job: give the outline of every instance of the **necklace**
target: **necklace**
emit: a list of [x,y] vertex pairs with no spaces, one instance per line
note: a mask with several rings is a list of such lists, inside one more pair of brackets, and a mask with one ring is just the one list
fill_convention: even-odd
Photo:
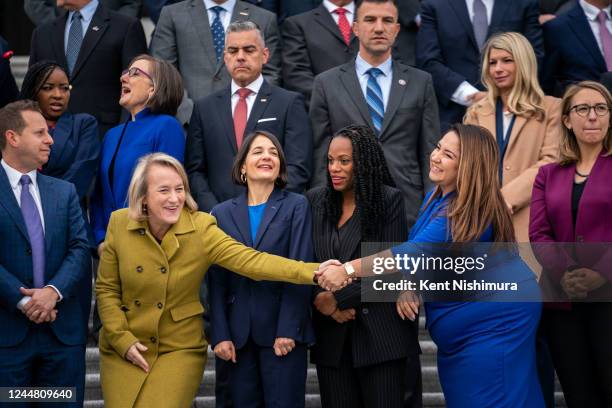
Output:
[[581,174],[576,168],[575,173],[575,174],[579,176],[580,177],[584,178],[588,178],[590,174],[591,173],[587,174]]

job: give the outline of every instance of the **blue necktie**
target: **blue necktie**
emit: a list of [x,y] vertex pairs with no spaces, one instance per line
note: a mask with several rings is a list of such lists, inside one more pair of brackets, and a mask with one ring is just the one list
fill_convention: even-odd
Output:
[[75,11],[72,17],[72,22],[69,31],[66,54],[66,59],[67,61],[69,74],[72,75],[73,70],[77,60],[83,39],[83,33],[81,21],[82,17],[79,11]]
[[28,175],[22,175],[20,180],[21,188],[20,202],[22,215],[24,219],[29,237],[32,255],[33,275],[34,288],[42,288],[44,284],[45,258],[45,241],[43,228],[39,212],[34,200],[29,190],[31,180]]
[[215,6],[210,9],[215,13],[215,17],[211,26],[211,29],[213,37],[213,42],[215,50],[217,62],[219,62],[223,55],[224,46],[225,38],[225,34],[223,26],[221,22],[220,13],[225,10],[219,6]]
[[379,68],[371,68],[366,72],[369,76],[367,84],[366,97],[368,108],[377,136],[380,136],[384,115],[384,105],[382,91],[377,81],[377,77],[383,73]]

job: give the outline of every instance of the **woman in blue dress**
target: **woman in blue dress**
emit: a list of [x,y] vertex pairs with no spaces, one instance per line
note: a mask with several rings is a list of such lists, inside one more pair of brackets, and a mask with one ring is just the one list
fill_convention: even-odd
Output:
[[[544,406],[536,369],[535,350],[535,336],[541,311],[535,277],[517,254],[509,256],[506,251],[496,258],[505,258],[504,266],[491,268],[494,276],[518,281],[522,291],[518,296],[531,297],[532,302],[494,302],[497,292],[471,302],[430,301],[425,303],[428,329],[438,348],[438,370],[447,405],[451,408],[493,407],[498,408],[539,408]],[[437,187],[426,196],[418,218],[407,243],[367,258],[342,265],[329,261],[322,267],[318,277],[319,284],[330,289],[340,288],[350,279],[371,275],[370,268],[362,268],[362,264],[371,265],[374,257],[393,257],[397,255],[420,256],[426,250],[422,243],[435,243],[514,242],[514,235],[511,218],[501,194],[497,171],[499,152],[494,138],[483,128],[467,125],[455,125],[446,133],[430,156],[430,179]],[[413,297],[413,311],[418,310],[418,299]]]

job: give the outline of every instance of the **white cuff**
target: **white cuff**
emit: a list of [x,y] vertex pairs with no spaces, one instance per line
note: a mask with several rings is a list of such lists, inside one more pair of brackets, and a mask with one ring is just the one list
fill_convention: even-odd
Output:
[[49,285],[51,284],[44,286],[46,287],[50,287],[55,290],[55,291],[58,295],[59,298],[58,298],[57,302],[60,302],[63,298],[63,297],[60,291],[53,285]]
[[25,296],[17,303],[16,307],[21,311],[23,311],[24,306],[31,300],[31,296]]
[[471,102],[467,98],[475,93],[480,92],[476,88],[466,81],[463,81],[457,88],[451,97],[451,101],[464,106],[470,106]]

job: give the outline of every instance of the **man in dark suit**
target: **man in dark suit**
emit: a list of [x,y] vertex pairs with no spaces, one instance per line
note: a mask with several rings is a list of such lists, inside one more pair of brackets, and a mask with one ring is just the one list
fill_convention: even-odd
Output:
[[391,173],[397,185],[404,195],[408,224],[413,225],[428,182],[429,156],[439,138],[438,111],[431,76],[427,73],[391,60],[391,49],[399,29],[397,9],[392,1],[376,2],[364,0],[357,10],[357,19],[353,25],[353,31],[360,41],[359,53],[355,60],[320,74],[315,78],[310,108],[310,114],[314,138],[314,161],[315,167],[313,185],[325,184],[328,143],[332,134],[350,124],[366,124],[375,130],[383,149]]
[[321,0],[245,0],[248,2],[271,11],[277,15],[279,24],[281,24],[286,18],[306,12],[311,10],[318,6],[321,2]]
[[[572,83],[584,80],[591,80],[598,81],[602,74],[612,70],[612,21],[610,17],[610,0],[586,0],[577,3],[571,10],[544,24],[544,34],[546,53],[546,59],[543,80],[543,87],[546,92],[556,95],[562,95],[566,87]],[[602,12],[604,18],[600,23],[599,16]]]
[[232,78],[231,85],[197,102],[195,106],[188,133],[185,157],[185,166],[189,176],[192,193],[202,211],[209,211],[216,204],[238,195],[244,188],[232,185],[230,177],[232,162],[244,137],[255,130],[265,130],[275,135],[282,144],[287,159],[289,178],[288,189],[297,192],[303,191],[308,185],[311,173],[312,139],[311,128],[301,95],[269,84],[261,74],[263,64],[267,61],[269,53],[255,24],[251,22],[235,22],[229,26],[225,48],[225,64]]
[[512,31],[522,33],[529,41],[533,47],[540,63],[543,56],[542,30],[538,21],[539,12],[537,0],[426,0],[422,2],[421,23],[417,38],[416,58],[418,66],[432,75],[439,105],[441,130],[445,131],[451,124],[462,121],[467,106],[484,96],[483,89],[480,79],[481,51],[486,40],[496,32]]
[[[27,15],[35,25],[39,25],[51,22],[56,18],[63,15],[63,11],[57,0],[24,0],[24,10]],[[124,15],[136,18],[141,18],[142,0],[101,0],[102,4],[109,9],[116,11]]]
[[86,291],[81,291],[89,276],[88,270],[89,251],[85,225],[74,184],[40,174],[36,170],[47,162],[53,140],[48,133],[46,122],[34,101],[17,101],[0,109],[0,147],[2,154],[0,165],[0,239],[0,295],[0,387],[76,387],[76,402],[67,406],[83,406],[85,371],[85,350],[87,327],[81,302],[83,296],[91,297],[91,280]]
[[282,25],[283,45],[282,53],[283,59],[283,85],[287,89],[299,92],[305,96],[307,103],[310,99],[314,79],[316,75],[354,59],[359,47],[357,36],[352,33],[351,26],[354,19],[355,3],[351,0],[326,0],[320,6],[313,10],[286,19]]
[[62,65],[69,75],[72,87],[69,110],[75,113],[88,113],[97,118],[101,137],[110,128],[120,123],[121,108],[118,102],[121,88],[119,78],[122,72],[134,57],[147,51],[146,41],[140,21],[109,10],[96,0],[61,0],[57,2],[68,10],[67,14],[39,27],[33,33],[29,65],[42,60],[53,60]]

